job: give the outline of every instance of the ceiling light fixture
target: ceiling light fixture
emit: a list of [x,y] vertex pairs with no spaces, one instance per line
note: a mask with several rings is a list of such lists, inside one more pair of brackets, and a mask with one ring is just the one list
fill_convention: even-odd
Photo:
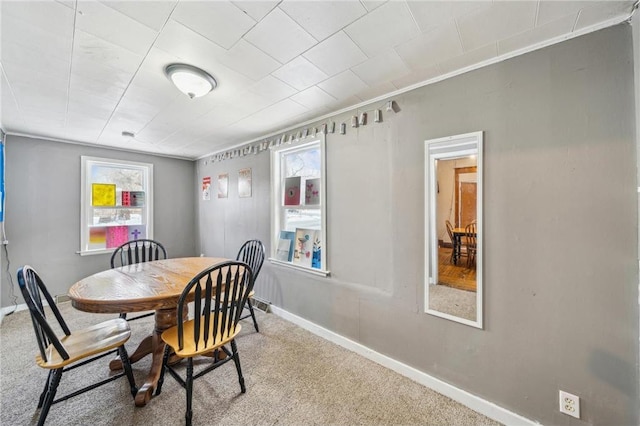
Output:
[[171,64],[166,66],[164,70],[165,74],[179,90],[191,98],[202,97],[217,87],[217,81],[208,73],[196,67],[185,64]]

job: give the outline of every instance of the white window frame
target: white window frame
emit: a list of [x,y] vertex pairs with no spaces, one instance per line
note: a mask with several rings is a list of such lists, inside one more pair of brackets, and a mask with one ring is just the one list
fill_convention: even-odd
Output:
[[[294,269],[321,276],[328,276],[330,272],[328,265],[327,235],[326,196],[326,166],[325,135],[320,133],[309,140],[303,140],[271,147],[271,243],[269,261],[274,264],[289,268]],[[285,172],[282,166],[282,160],[284,156],[295,152],[310,149],[318,147],[320,150],[320,167],[321,177],[320,204],[312,207],[297,206],[301,209],[319,209],[321,217],[321,268],[313,268],[291,262],[279,260],[275,256],[281,230],[284,226],[285,211],[293,207],[284,205],[284,186]],[[305,196],[301,188],[301,199]]]
[[144,222],[147,226],[145,239],[153,239],[153,164],[88,156],[81,156],[81,192],[80,196],[81,204],[80,250],[76,252],[82,256],[109,253],[113,252],[115,248],[88,249],[89,241],[89,231],[92,220],[92,188],[90,180],[91,176],[90,170],[93,165],[103,165],[133,169],[139,169],[143,171],[145,179],[145,186],[143,190],[145,193],[145,201],[143,209]]

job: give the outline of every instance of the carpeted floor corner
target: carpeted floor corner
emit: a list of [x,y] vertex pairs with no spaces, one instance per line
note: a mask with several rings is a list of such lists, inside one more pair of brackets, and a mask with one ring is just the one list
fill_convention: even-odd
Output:
[[[497,425],[497,423],[452,400],[345,349],[324,340],[297,326],[274,315],[257,312],[261,333],[255,332],[250,321],[243,321],[243,330],[237,341],[247,392],[241,395],[234,364],[229,363],[195,381],[193,395],[194,425]],[[136,408],[129,393],[126,379],[119,380],[69,400],[53,405],[47,419],[46,425],[184,425],[185,392],[168,374],[161,394],[144,407]],[[28,311],[21,311],[4,318],[0,327],[0,425],[34,425],[38,417],[37,402],[48,372],[36,366],[34,359],[37,347]],[[59,396],[97,378],[104,378],[109,374],[106,359],[64,374],[59,390]],[[62,303],[59,308],[72,331],[114,317],[110,315],[87,314],[73,309],[69,303]],[[126,347],[131,352],[153,327],[153,317],[130,323],[133,335]],[[142,383],[151,362],[149,356],[133,365],[136,382]],[[211,361],[203,357],[195,365],[204,365]]]

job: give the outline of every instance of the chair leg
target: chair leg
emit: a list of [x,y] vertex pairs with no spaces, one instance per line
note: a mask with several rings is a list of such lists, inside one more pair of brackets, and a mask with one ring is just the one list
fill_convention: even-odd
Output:
[[192,422],[192,401],[193,379],[193,358],[188,358],[186,382],[187,406],[185,415],[186,425],[191,426]]
[[239,356],[235,340],[232,340],[231,343],[233,358],[237,370],[239,381],[239,382],[241,389],[241,393],[245,393],[246,389],[243,376],[242,373]]
[[48,413],[53,402],[63,371],[62,367],[61,369],[54,370],[52,375],[44,402],[37,425],[38,426],[43,426]]
[[164,376],[166,371],[169,355],[170,350],[170,346],[166,345],[164,352],[162,364],[161,371],[159,379],[157,383],[155,395],[157,396],[160,395],[162,388],[164,380]]
[[121,361],[122,361],[123,368],[129,382],[130,386],[130,392],[135,399],[138,390],[136,386],[135,380],[133,376],[132,369],[130,361],[128,354],[124,345],[121,345],[118,349]]
[[39,401],[37,407],[38,409],[42,408],[42,406],[46,396],[51,380],[53,373],[54,375],[54,370],[49,370],[49,371],[45,385],[43,390],[40,396]]
[[257,321],[255,315],[253,307],[251,301],[251,299],[247,299],[247,305],[254,323],[254,327],[257,333],[258,331],[259,333],[259,329]]

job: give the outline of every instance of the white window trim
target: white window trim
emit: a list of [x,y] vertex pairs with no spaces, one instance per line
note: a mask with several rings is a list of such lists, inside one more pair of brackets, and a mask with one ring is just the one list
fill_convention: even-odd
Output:
[[85,249],[88,242],[88,232],[86,232],[89,222],[89,215],[90,209],[87,208],[87,203],[90,198],[90,190],[87,184],[87,171],[88,173],[87,163],[91,162],[112,165],[129,165],[144,168],[148,168],[148,182],[145,197],[147,222],[147,234],[146,238],[153,239],[153,164],[138,162],[97,157],[81,156],[81,188],[80,201],[81,205],[80,218],[81,225],[80,232],[80,250],[75,253],[82,256],[104,254],[113,252],[116,248],[112,248],[89,250]]
[[[322,276],[331,275],[328,266],[327,233],[326,198],[326,142],[325,135],[321,133],[309,140],[299,141],[292,143],[282,144],[271,148],[271,245],[268,259],[271,263],[282,267]],[[285,208],[283,204],[284,196],[283,178],[280,164],[282,155],[288,152],[292,152],[307,148],[315,144],[319,144],[321,159],[321,191],[320,195],[322,260],[321,261],[322,268],[313,268],[276,259],[275,254],[280,233],[283,223],[283,215]]]

